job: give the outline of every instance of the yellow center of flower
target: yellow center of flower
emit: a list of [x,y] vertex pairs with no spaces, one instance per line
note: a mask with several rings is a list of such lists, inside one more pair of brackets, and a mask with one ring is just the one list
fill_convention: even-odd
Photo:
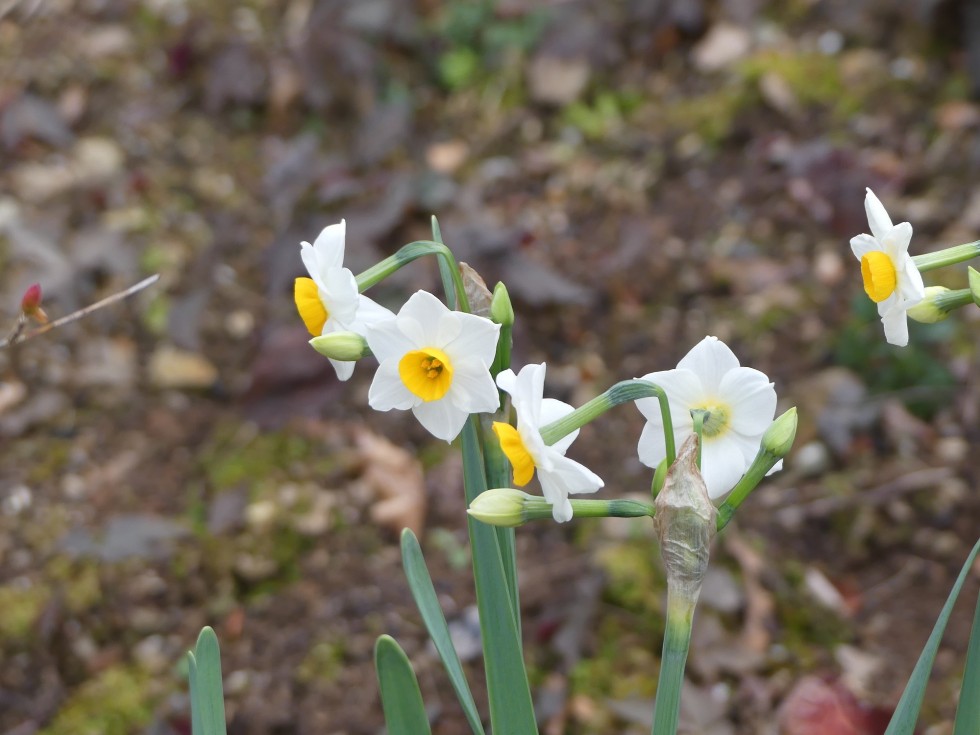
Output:
[[889,256],[879,251],[872,251],[862,256],[861,261],[861,266],[864,288],[868,296],[876,303],[883,301],[893,294],[896,288],[897,282],[897,273],[893,262]]
[[693,407],[709,412],[702,426],[702,435],[705,440],[718,438],[726,433],[730,427],[730,418],[731,414],[730,407],[725,403],[714,401],[707,401]]
[[399,362],[399,374],[405,386],[415,395],[427,402],[442,399],[448,391],[452,382],[453,370],[447,355],[437,348],[429,347],[406,353]]
[[311,278],[303,277],[297,277],[294,284],[294,299],[297,309],[309,332],[316,337],[321,336],[323,327],[329,316],[328,312],[319,295],[319,290],[316,284]]
[[514,483],[519,487],[526,485],[533,477],[535,466],[534,461],[524,444],[517,429],[509,424],[495,421],[492,426],[494,432],[497,436],[502,450],[512,465],[514,477]]

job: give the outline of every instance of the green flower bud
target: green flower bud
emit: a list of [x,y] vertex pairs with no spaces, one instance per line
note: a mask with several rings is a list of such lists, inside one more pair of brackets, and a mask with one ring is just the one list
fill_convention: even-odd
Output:
[[372,354],[364,337],[354,332],[339,331],[313,338],[309,342],[315,350],[326,357],[336,360],[350,362]]
[[971,266],[968,269],[968,279],[969,289],[974,303],[980,308],[980,272]]
[[498,282],[494,289],[490,307],[490,317],[493,322],[506,326],[511,326],[514,322],[514,310],[507,290],[503,282]]
[[917,322],[929,324],[938,322],[947,319],[949,311],[943,309],[940,297],[949,293],[950,289],[940,286],[932,286],[925,288],[924,299],[908,310],[907,315]]
[[794,443],[798,423],[797,408],[793,407],[774,420],[763,435],[761,445],[764,451],[777,458],[785,457]]
[[485,491],[475,498],[467,511],[469,515],[487,524],[502,527],[515,527],[523,524],[527,519],[524,508],[527,501],[542,500],[513,488],[496,488]]

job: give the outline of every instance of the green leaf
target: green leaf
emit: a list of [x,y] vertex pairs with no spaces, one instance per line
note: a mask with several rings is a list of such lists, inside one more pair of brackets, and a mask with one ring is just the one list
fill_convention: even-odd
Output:
[[[456,310],[458,307],[458,301],[456,297],[456,291],[454,279],[451,272],[452,264],[445,259],[441,257],[437,258],[439,271],[449,310]],[[433,215],[431,220],[433,236],[433,241],[444,245],[442,238],[441,231],[437,218]]]
[[193,735],[225,735],[226,730],[219,646],[217,638],[212,628],[207,626],[201,630],[193,655],[189,654],[189,671],[191,698]]
[[388,735],[422,735],[431,732],[416,676],[405,653],[395,640],[386,634],[377,639],[375,649],[375,663]]
[[886,731],[885,735],[912,735],[916,724],[926,688],[941,639],[958,595],[968,575],[971,566],[980,551],[979,539],[967,559],[956,581],[907,684],[899,703]]
[[955,721],[954,735],[975,735],[980,732],[980,598],[978,598],[974,613],[974,618],[968,650],[966,664]]
[[402,559],[408,583],[427,630],[443,663],[472,731],[477,735],[484,734],[481,720],[458,655],[453,645],[447,623],[437,597],[417,538],[410,529],[404,529],[401,539]]
[[196,703],[201,696],[197,693],[197,669],[196,660],[193,652],[188,651],[187,655],[188,665],[188,672],[192,717],[192,735],[203,735],[203,725],[200,705]]
[[[468,521],[489,697],[492,732],[513,735],[537,734],[537,729],[527,675],[523,660],[521,641],[515,619],[496,529],[469,517]],[[471,414],[462,430],[462,448],[464,468],[464,483],[467,506],[487,488],[478,417]]]

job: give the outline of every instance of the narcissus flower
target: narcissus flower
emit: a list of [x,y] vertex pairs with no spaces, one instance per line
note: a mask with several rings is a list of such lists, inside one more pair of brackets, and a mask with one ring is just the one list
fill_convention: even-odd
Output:
[[[395,317],[392,312],[359,293],[355,277],[349,269],[343,267],[345,244],[345,220],[323,229],[312,245],[304,241],[301,246],[301,257],[310,277],[300,277],[295,280],[294,299],[300,315],[311,334],[315,337],[338,331],[349,331],[363,335],[368,324]],[[329,359],[341,381],[351,378],[355,362]]]
[[[762,436],[773,420],[777,400],[773,385],[765,374],[752,368],[742,367],[733,352],[716,337],[708,336],[697,345],[678,363],[677,369],[648,374],[641,378],[661,386],[667,395],[676,441],[681,443],[693,433],[692,409],[710,412],[702,427],[702,453],[701,472],[712,500],[723,496],[732,489],[751,464],[759,449]],[[635,403],[647,420],[638,445],[639,459],[647,466],[655,469],[667,454],[659,404],[655,398],[643,398]],[[778,463],[773,471],[782,468]]]
[[587,468],[564,455],[579,433],[577,429],[550,446],[541,438],[540,427],[562,418],[573,411],[573,407],[556,399],[543,399],[546,364],[525,366],[516,376],[510,368],[497,375],[497,385],[511,395],[517,418],[516,428],[507,423],[495,422],[492,427],[499,440],[503,451],[512,464],[515,484],[520,487],[526,485],[537,471],[545,500],[551,505],[554,519],[560,523],[572,519],[573,513],[568,494],[594,493],[604,485],[603,480]]
[[369,391],[369,403],[375,410],[411,409],[422,425],[437,438],[450,441],[458,435],[469,414],[496,411],[499,405],[499,396],[489,370],[495,355],[500,326],[485,318],[450,310],[434,296],[420,290],[410,298],[394,318],[367,325],[366,336],[369,346],[380,364]]
[[925,291],[921,275],[908,252],[912,231],[911,225],[907,222],[894,225],[880,201],[871,190],[867,189],[865,203],[871,234],[862,234],[852,238],[850,242],[853,253],[860,261],[865,291],[876,304],[884,327],[886,340],[891,344],[905,346],[908,342],[907,310],[924,299]]

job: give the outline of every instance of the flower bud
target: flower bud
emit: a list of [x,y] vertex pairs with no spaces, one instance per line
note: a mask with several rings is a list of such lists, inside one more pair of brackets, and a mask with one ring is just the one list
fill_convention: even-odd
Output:
[[710,543],[716,532],[716,509],[709,499],[706,485],[697,467],[698,435],[692,435],[683,444],[674,463],[669,470],[662,490],[657,497],[655,522],[660,540],[662,555],[667,574],[669,592],[691,603],[697,600],[709,560]]
[[797,430],[798,420],[796,407],[792,407],[776,419],[768,428],[763,435],[761,442],[762,450],[776,458],[786,457],[793,444]]
[[506,287],[503,282],[498,282],[494,289],[490,307],[490,317],[493,322],[506,326],[511,326],[514,322],[514,310]]
[[527,502],[540,499],[513,488],[496,488],[485,491],[475,498],[467,511],[469,515],[489,525],[505,527],[515,527],[523,524],[527,519],[524,509]]
[[354,332],[340,331],[312,338],[309,342],[317,352],[331,359],[350,362],[372,354],[364,337]]
[[926,288],[924,298],[918,303],[907,311],[907,315],[917,322],[929,324],[945,320],[950,312],[942,308],[943,304],[941,297],[949,293],[950,289],[940,286],[931,286]]
[[971,266],[968,266],[968,283],[973,301],[980,308],[980,272]]
[[21,305],[21,309],[24,316],[31,317],[43,324],[48,321],[48,317],[41,307],[42,297],[42,291],[39,283],[34,283],[26,289],[22,297]]

